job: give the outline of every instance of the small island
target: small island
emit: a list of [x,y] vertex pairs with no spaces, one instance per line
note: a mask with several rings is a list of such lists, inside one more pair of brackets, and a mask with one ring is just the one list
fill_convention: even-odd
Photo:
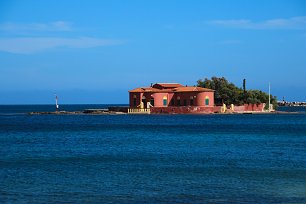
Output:
[[274,112],[277,106],[277,101],[276,97],[259,90],[246,90],[246,79],[243,80],[243,88],[239,88],[235,85],[223,77],[213,77],[210,79],[198,80],[197,85],[191,86],[184,86],[178,83],[155,83],[148,87],[139,87],[129,91],[129,106],[128,113],[135,114],[159,114],[163,113],[172,114],[200,114],[223,113],[267,113]]
[[255,114],[278,113],[287,113],[285,112],[275,111],[278,105],[276,97],[264,92],[260,90],[246,90],[246,81],[244,78],[242,88],[238,87],[223,77],[213,77],[210,79],[198,80],[196,85],[192,86],[184,86],[178,83],[153,83],[148,87],[139,87],[129,91],[129,106],[123,107],[110,107],[103,109],[88,109],[76,111],[69,111],[59,110],[58,99],[56,95],[56,111],[52,112],[30,112],[29,115],[74,115],[85,114],[89,115],[118,114]]

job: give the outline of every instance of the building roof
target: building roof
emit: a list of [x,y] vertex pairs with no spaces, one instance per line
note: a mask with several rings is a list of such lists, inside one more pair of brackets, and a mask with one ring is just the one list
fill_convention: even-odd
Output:
[[137,93],[142,92],[140,93],[150,92],[154,93],[159,92],[172,92],[172,89],[159,89],[151,87],[142,87],[138,88],[128,91],[132,93]]
[[159,88],[157,87],[166,88],[173,88],[180,87],[184,86],[178,83],[157,83],[152,86],[155,88]]
[[167,93],[190,92],[212,92],[215,90],[200,87],[190,86],[182,86],[181,84],[175,83],[157,83],[152,86],[154,87],[142,87],[134,89],[129,91],[131,93],[143,93],[147,92],[158,93]]
[[175,88],[174,87],[173,92],[210,92],[214,91],[214,90],[206,88],[198,87],[191,86],[187,86],[185,87],[181,87]]
[[142,88],[135,88],[135,89],[128,91],[131,92],[144,92],[144,89]]

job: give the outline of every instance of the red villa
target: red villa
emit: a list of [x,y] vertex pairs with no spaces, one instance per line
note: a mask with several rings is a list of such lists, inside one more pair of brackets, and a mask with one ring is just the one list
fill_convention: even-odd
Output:
[[210,113],[214,112],[214,90],[200,87],[190,86],[184,86],[180,84],[176,83],[157,83],[148,87],[142,87],[134,89],[129,91],[129,101],[130,107],[129,112],[163,113]]

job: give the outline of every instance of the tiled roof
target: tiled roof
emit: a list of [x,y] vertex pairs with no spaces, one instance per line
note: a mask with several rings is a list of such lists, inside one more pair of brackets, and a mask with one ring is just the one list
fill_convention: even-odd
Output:
[[130,92],[143,92],[141,93],[148,92],[172,92],[172,90],[170,89],[159,89],[151,87],[139,87],[141,88],[137,88],[129,91]]
[[180,87],[173,89],[173,92],[211,92],[215,90],[199,87],[188,86],[186,87]]
[[178,83],[157,83],[152,86],[157,85],[158,85],[164,88],[173,88],[180,87],[184,86]]
[[144,89],[140,88],[135,88],[135,89],[128,91],[131,92],[144,92]]
[[158,93],[164,92],[162,93],[168,92],[166,93],[181,92],[212,92],[215,90],[200,87],[188,86],[187,87],[181,86],[182,87],[171,88],[159,89],[151,87],[142,87],[131,90],[128,92],[137,93],[142,93],[149,92]]

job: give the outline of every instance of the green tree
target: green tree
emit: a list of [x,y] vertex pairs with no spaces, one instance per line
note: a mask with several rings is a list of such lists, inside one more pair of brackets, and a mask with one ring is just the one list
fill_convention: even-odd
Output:
[[198,80],[197,82],[197,86],[198,86],[215,90],[215,103],[219,105],[223,103],[227,104],[227,105],[231,104],[242,105],[243,103],[243,89],[239,88],[232,83],[231,83],[226,79],[223,77],[219,78],[217,77],[213,77],[210,79],[206,78],[203,80]]
[[[260,90],[246,90],[245,87],[245,79],[243,84],[244,89],[238,87],[223,77],[220,78],[215,76],[210,79],[206,78],[202,81],[201,79],[197,81],[197,86],[198,86],[215,90],[215,103],[218,105],[224,103],[228,105],[232,104],[239,105],[243,105],[245,100],[246,103],[253,104],[257,104],[264,103],[268,104],[268,94]],[[271,96],[271,105],[272,103],[275,109],[277,106],[277,99],[275,96]],[[266,107],[268,106],[267,104]]]

